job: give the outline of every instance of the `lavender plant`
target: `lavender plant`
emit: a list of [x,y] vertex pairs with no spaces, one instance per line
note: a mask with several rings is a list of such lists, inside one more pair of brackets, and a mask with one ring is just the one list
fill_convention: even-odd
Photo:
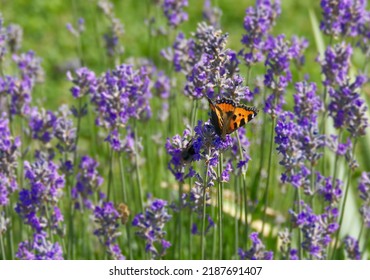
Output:
[[[55,39],[50,31],[60,27],[52,18],[69,19],[70,6],[44,7],[47,18],[57,11],[59,17],[51,17],[46,29],[15,3],[3,7],[0,25],[0,259],[126,259],[230,259],[261,260],[284,259],[290,260],[359,259],[368,258],[370,229],[369,191],[368,104],[370,16],[366,0],[320,0],[320,8],[311,3],[295,3],[294,8],[272,0],[256,0],[247,7],[225,1],[200,1],[199,5],[184,0],[153,0],[141,6],[102,0],[86,14],[85,4],[73,1],[73,24],[66,24],[66,29]],[[238,105],[245,104],[263,109],[255,121],[222,138],[217,133],[218,127],[229,126]],[[22,31],[22,19],[11,19],[15,13],[27,15],[28,28]],[[313,32],[300,13],[309,9]],[[223,98],[232,99],[222,105],[216,101]],[[59,66],[72,59],[76,65]],[[206,99],[215,106],[211,114]],[[351,212],[351,227],[345,215]],[[43,29],[41,33],[33,33],[40,25]]]
[[131,224],[139,229],[135,233],[141,238],[145,240],[145,251],[150,253],[152,259],[160,258],[164,256],[167,250],[171,245],[171,243],[165,239],[166,231],[165,233],[164,228],[165,224],[169,221],[171,217],[168,213],[166,208],[167,202],[160,199],[156,199],[149,203],[150,204],[146,208],[144,213],[140,213],[135,216]]

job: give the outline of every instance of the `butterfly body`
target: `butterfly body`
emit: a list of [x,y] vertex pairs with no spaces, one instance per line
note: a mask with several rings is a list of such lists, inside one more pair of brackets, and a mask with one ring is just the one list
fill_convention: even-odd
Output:
[[230,134],[239,128],[249,122],[257,115],[258,111],[255,107],[250,107],[243,104],[239,104],[231,99],[223,98],[214,102],[212,100],[208,99],[211,111],[211,122],[215,129],[216,134],[220,136],[223,140],[227,136],[225,135]]

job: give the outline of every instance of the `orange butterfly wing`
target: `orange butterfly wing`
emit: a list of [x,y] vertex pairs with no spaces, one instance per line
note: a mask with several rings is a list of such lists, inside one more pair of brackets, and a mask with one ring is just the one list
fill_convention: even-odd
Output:
[[257,114],[257,110],[255,108],[251,107],[247,107],[243,105],[238,105],[235,109],[231,117],[229,118],[228,123],[226,129],[226,134],[230,134],[236,130],[240,127],[251,121]]
[[240,127],[244,125],[253,119],[257,114],[258,110],[253,107],[249,107],[235,103],[233,100],[225,98],[219,100],[214,103],[209,99],[208,100],[210,105],[211,113],[211,122],[214,127],[217,134],[223,138],[228,134],[230,134]]
[[215,103],[209,99],[208,99],[211,111],[211,122],[214,127],[216,132],[219,136],[224,137],[225,135],[224,131],[225,125],[226,121],[227,123],[228,116],[231,116],[235,108],[235,103],[231,100],[227,99],[223,99],[219,100]]

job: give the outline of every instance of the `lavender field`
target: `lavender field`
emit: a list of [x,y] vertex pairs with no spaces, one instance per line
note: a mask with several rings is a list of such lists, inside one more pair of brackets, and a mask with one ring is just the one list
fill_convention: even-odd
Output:
[[80,1],[2,0],[0,8],[0,259],[136,260],[155,259],[316,260],[339,259],[358,260],[370,258],[370,156],[369,111],[370,7],[365,0],[320,0],[313,1],[273,0],[167,0],[120,1],[98,0]]

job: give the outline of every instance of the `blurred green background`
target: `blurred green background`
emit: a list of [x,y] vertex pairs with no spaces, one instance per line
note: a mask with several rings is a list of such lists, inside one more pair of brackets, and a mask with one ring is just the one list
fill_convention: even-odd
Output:
[[[70,23],[75,27],[79,18],[85,18],[86,29],[82,37],[82,43],[83,55],[86,66],[99,73],[105,71],[109,65],[107,65],[102,36],[108,24],[107,20],[97,7],[97,0],[73,0],[69,1],[59,0],[46,1],[42,0],[2,0],[0,8],[4,18],[5,24],[14,23],[21,25],[24,31],[21,51],[34,50],[38,56],[43,59],[42,65],[46,73],[46,81],[42,92],[47,100],[47,107],[55,109],[70,96],[68,89],[70,85],[66,78],[65,73],[58,71],[69,63],[77,61],[76,40],[66,29],[66,24]],[[164,37],[158,38],[151,52],[148,46],[148,35],[147,28],[144,22],[149,14],[165,25],[165,21],[162,11],[148,8],[148,4],[152,0],[125,0],[123,1],[112,1],[116,17],[120,19],[124,26],[125,32],[121,40],[125,49],[123,60],[130,57],[145,57],[152,58],[159,65],[164,65],[164,59],[160,57],[159,51],[168,45],[169,40]],[[313,35],[309,17],[309,10],[313,9],[319,17],[319,1],[306,1],[282,0],[282,12],[273,31],[274,34],[284,33],[289,38],[293,35],[304,36],[309,40],[311,45],[314,44]],[[254,1],[246,0],[219,0],[212,1],[213,5],[219,6],[222,10],[221,27],[223,31],[229,33],[229,47],[237,51],[241,49],[240,39],[243,33],[243,21],[246,7],[254,5]],[[179,29],[187,34],[195,30],[197,23],[202,20],[203,0],[189,0],[189,6],[187,10],[189,14],[189,21],[182,24]],[[319,75],[318,67],[311,67],[317,54],[315,47],[310,47],[307,53],[307,64],[305,70],[310,69],[310,75]],[[36,94],[35,98],[42,98]],[[317,70],[312,72],[312,68]]]

